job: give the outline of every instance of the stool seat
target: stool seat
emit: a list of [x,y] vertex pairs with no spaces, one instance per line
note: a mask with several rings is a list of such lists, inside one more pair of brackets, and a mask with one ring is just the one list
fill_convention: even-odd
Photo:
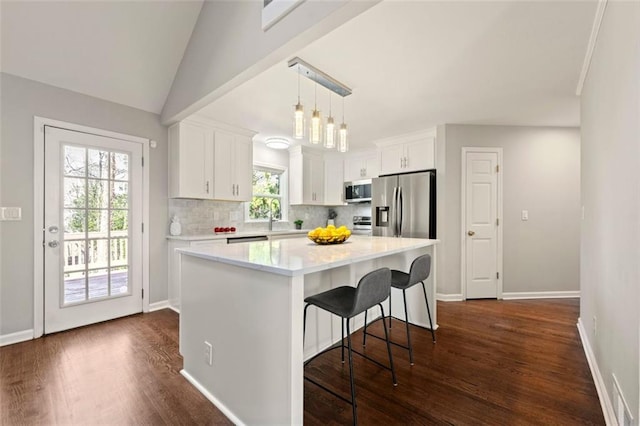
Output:
[[384,328],[389,360],[389,367],[367,356],[352,349],[350,320],[357,315],[377,305],[380,309],[384,319],[384,311],[382,303],[388,296],[391,288],[391,271],[387,268],[379,268],[363,276],[356,287],[346,286],[339,287],[317,294],[308,297],[304,299],[306,303],[304,310],[303,325],[303,346],[306,327],[307,309],[311,306],[315,306],[341,317],[342,338],[339,346],[333,346],[317,354],[312,358],[305,362],[305,366],[315,358],[329,350],[340,348],[342,352],[342,362],[344,362],[344,329],[346,324],[351,399],[347,399],[324,385],[305,376],[305,379],[352,405],[353,424],[357,426],[356,394],[353,367],[352,353],[358,354],[382,367],[391,371],[394,387],[397,382],[386,324]]
[[405,272],[397,270],[391,270],[392,275],[391,280],[391,287],[399,289],[406,289],[410,287],[415,284],[411,284],[409,279],[410,275]]
[[[424,281],[430,276],[431,262],[431,257],[428,253],[415,258],[410,267],[409,273],[397,270],[391,270],[391,280],[390,287],[402,290],[404,306],[405,322],[408,346],[393,342],[390,343],[409,350],[410,365],[413,365],[413,351],[409,327],[409,320],[407,307],[406,290],[419,283],[422,285],[433,344],[436,340]],[[370,335],[373,337],[380,338],[367,332],[367,313],[365,313],[365,320],[363,338],[363,345],[366,345],[366,336]],[[391,327],[391,292],[389,292],[389,327]],[[384,324],[384,316],[382,320]]]
[[353,306],[353,301],[355,297],[356,287],[342,286],[305,298],[304,302],[308,304],[314,305],[335,315],[345,318],[351,317],[351,313]]

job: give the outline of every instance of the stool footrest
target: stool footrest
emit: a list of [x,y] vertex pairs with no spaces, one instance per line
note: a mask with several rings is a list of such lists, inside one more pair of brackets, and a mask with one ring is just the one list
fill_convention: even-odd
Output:
[[324,390],[330,393],[336,397],[342,400],[351,405],[354,405],[354,402],[346,398],[327,387],[323,385],[308,377],[304,376],[304,379],[314,384]]
[[[396,346],[406,349],[409,349],[409,347],[399,343],[389,340],[389,343]],[[383,341],[387,341],[385,339],[372,333],[366,332],[365,334],[367,335]]]

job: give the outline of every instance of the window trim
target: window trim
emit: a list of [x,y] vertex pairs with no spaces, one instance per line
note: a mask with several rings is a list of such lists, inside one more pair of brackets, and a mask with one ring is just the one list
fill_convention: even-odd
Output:
[[[263,171],[275,172],[281,174],[280,187],[280,192],[279,197],[272,194],[254,194],[252,189],[252,198],[255,196],[280,198],[282,218],[277,222],[288,222],[289,211],[288,192],[288,168],[284,166],[280,165],[261,162],[254,162],[252,168],[252,172],[257,169]],[[268,223],[267,219],[250,219],[249,208],[250,202],[244,202],[244,218],[245,223]]]

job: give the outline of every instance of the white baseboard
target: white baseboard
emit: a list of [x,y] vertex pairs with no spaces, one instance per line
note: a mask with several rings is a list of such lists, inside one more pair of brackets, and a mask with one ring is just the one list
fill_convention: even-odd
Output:
[[13,344],[22,342],[34,339],[34,330],[32,329],[22,331],[8,334],[4,335],[0,335],[0,347]]
[[164,300],[164,301],[157,302],[149,304],[149,312],[152,312],[168,308],[170,308],[168,300]]
[[597,391],[606,425],[614,425],[618,424],[616,418],[615,412],[597,363],[594,353],[589,342],[585,328],[581,318],[579,318],[577,325],[582,344],[592,375]]
[[537,299],[560,298],[580,298],[580,291],[546,291],[544,292],[503,292],[502,299],[506,300],[527,299]]
[[452,301],[463,301],[463,299],[462,294],[447,294],[437,293],[436,296],[436,300],[441,301],[449,302]]
[[168,305],[168,308],[179,314],[180,314],[180,308],[175,307],[170,305],[169,307]]
[[228,419],[236,425],[244,425],[244,423],[236,416],[223,404],[215,397],[191,375],[183,369],[181,369],[180,372],[186,379],[188,381],[200,392],[222,412]]

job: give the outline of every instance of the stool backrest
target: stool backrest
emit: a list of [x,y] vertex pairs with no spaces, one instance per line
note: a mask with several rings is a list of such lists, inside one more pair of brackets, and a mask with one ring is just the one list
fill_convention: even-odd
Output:
[[409,277],[409,282],[407,286],[410,286],[422,281],[426,280],[430,274],[431,262],[431,256],[427,253],[416,258],[412,263],[410,268]]
[[391,273],[390,269],[385,267],[370,272],[361,278],[357,287],[352,312],[349,317],[356,315],[384,301],[389,295],[391,283]]

